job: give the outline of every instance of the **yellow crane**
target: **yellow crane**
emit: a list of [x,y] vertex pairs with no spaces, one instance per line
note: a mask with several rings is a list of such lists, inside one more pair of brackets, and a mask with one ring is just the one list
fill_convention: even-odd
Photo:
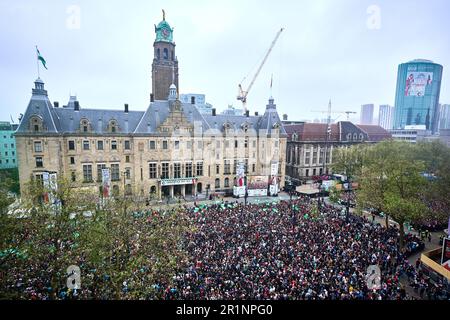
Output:
[[269,49],[264,57],[263,61],[262,62],[258,68],[254,76],[247,89],[248,90],[243,90],[242,84],[239,84],[239,92],[237,97],[237,101],[238,100],[242,101],[244,114],[247,110],[246,105],[247,100],[247,96],[251,89],[254,83],[262,68],[267,60],[267,59],[275,45],[280,35],[284,29],[285,28],[281,28],[276,35],[276,36],[272,42]]

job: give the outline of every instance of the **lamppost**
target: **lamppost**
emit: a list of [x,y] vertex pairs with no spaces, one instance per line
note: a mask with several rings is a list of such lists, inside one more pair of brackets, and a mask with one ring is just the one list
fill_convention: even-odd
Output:
[[348,222],[349,218],[350,201],[352,186],[350,179],[347,180],[348,186],[348,187],[346,191],[347,195],[346,204],[346,222]]
[[322,180],[318,180],[319,186],[318,204],[318,209],[319,213],[321,213],[322,205],[323,199],[321,199],[322,195]]
[[244,197],[244,204],[246,207],[247,203],[248,193],[246,189]]

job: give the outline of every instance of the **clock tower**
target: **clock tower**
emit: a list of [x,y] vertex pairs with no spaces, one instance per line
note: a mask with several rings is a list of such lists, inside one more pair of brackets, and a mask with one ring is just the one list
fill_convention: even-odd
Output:
[[167,100],[169,95],[169,87],[173,84],[179,89],[178,76],[178,61],[175,55],[175,44],[173,41],[173,30],[165,19],[165,13],[163,9],[163,19],[155,28],[156,38],[154,44],[154,57],[152,65],[152,93],[155,100]]

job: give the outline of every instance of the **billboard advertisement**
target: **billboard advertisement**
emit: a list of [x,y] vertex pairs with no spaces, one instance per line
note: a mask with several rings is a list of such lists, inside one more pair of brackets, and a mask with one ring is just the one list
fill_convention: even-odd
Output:
[[267,189],[268,185],[268,180],[267,176],[249,176],[247,182],[247,186],[249,190],[252,189]]
[[405,96],[413,96],[420,97],[424,96],[425,92],[427,86],[432,84],[433,78],[433,72],[408,72],[405,85]]
[[250,197],[255,196],[267,196],[268,181],[268,177],[266,176],[249,176],[247,182],[248,194]]

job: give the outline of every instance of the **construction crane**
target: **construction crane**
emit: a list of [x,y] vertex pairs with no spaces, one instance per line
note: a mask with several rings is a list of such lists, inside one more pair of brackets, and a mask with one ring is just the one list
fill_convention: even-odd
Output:
[[[334,112],[330,112],[330,114],[346,114],[347,121],[349,121],[350,115],[351,114],[357,114],[357,112],[351,111],[336,111]],[[312,111],[310,112],[323,113],[327,113],[327,115],[329,111]]]
[[238,100],[242,101],[244,114],[247,110],[246,105],[247,100],[247,96],[251,89],[254,83],[262,68],[267,60],[267,59],[275,45],[280,35],[284,29],[285,28],[281,28],[276,35],[275,39],[272,42],[269,49],[264,57],[263,61],[262,61],[247,89],[248,90],[243,90],[242,84],[239,84],[239,92],[237,97],[237,101]]

